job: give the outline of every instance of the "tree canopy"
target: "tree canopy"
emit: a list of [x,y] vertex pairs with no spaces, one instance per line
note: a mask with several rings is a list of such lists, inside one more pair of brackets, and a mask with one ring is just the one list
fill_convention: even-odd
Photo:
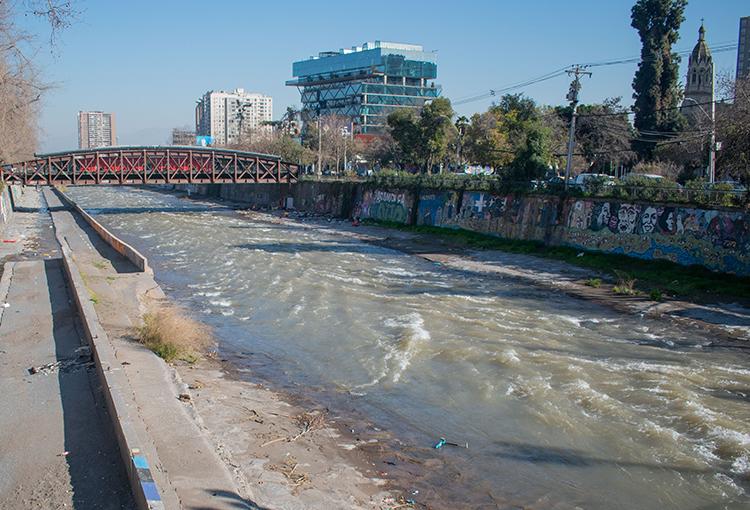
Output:
[[663,133],[672,133],[683,130],[688,123],[677,109],[681,96],[681,91],[678,86],[680,57],[671,51],[671,47],[679,38],[679,29],[685,18],[683,14],[688,0],[639,0],[631,9],[631,26],[638,31],[642,43],[641,58],[633,83],[635,104],[634,108],[635,114],[634,125],[640,136],[634,147],[643,157],[650,158],[656,143],[663,138]]
[[406,108],[394,111],[388,115],[387,120],[391,136],[400,148],[403,159],[403,164],[410,164],[429,172],[436,162],[440,161],[446,153],[448,145],[448,135],[446,131],[456,129],[451,122],[453,111],[449,98],[439,97],[424,105],[417,114],[414,109]]

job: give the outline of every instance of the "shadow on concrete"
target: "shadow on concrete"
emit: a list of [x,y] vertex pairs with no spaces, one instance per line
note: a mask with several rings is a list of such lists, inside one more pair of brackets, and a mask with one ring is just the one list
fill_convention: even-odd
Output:
[[[259,506],[252,501],[244,498],[233,492],[221,490],[205,490],[213,496],[224,500],[224,503],[238,509],[261,510],[271,510],[268,508]],[[204,507],[200,508],[196,507],[195,510],[213,510],[215,507]]]
[[53,334],[57,361],[61,362],[58,377],[63,415],[64,439],[64,452],[58,453],[65,456],[73,492],[74,508],[131,509],[137,509],[119,450],[111,419],[108,414],[103,392],[88,349],[82,342],[84,332],[63,274],[62,263],[59,259],[44,261],[53,319]]
[[128,259],[103,240],[93,227],[78,213],[71,211],[71,214],[78,227],[88,239],[89,242],[101,257],[111,263],[112,267],[118,274],[136,273],[140,270]]

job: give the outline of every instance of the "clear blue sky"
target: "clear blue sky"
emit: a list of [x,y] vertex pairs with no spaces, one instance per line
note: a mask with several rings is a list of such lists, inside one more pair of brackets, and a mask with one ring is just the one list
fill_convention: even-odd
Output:
[[[428,1],[382,0],[374,2],[302,1],[252,2],[237,0],[194,1],[190,0],[85,0],[77,5],[84,9],[81,23],[65,34],[56,58],[45,57],[46,78],[59,86],[45,100],[42,118],[42,152],[77,148],[76,113],[84,109],[115,113],[119,144],[165,144],[173,127],[194,124],[194,102],[207,91],[240,89],[273,96],[275,120],[291,105],[300,105],[298,89],[283,85],[291,78],[292,63],[325,52],[377,40],[421,44],[425,50],[438,52],[438,80],[444,95],[454,101],[507,87],[556,71],[566,66],[638,57],[641,46],[637,32],[630,26],[630,10],[636,0],[528,0],[524,2],[505,0]],[[690,0],[675,51],[689,51],[696,44],[701,18],[705,18],[706,38],[710,48],[737,43],[740,17],[750,15],[749,0]],[[622,96],[625,104],[630,105],[636,63],[590,68],[594,76],[584,79],[580,98],[583,103],[598,103],[611,96]],[[542,104],[564,105],[570,79],[565,75],[515,90]],[[735,73],[736,48],[713,54],[717,72]],[[489,108],[492,98],[457,105],[457,113],[468,116]],[[683,58],[682,76],[686,71],[687,57]]]

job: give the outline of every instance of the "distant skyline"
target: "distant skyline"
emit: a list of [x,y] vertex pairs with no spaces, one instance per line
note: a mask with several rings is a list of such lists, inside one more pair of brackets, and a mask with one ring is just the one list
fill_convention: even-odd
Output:
[[[512,90],[503,90],[560,71],[574,64],[604,63],[638,58],[641,46],[637,31],[630,26],[630,11],[636,0],[526,1],[487,0],[466,2],[381,0],[375,4],[355,4],[326,0],[315,2],[287,1],[259,4],[230,0],[207,3],[187,0],[109,2],[89,0],[76,4],[83,9],[82,22],[64,35],[57,56],[43,55],[47,80],[58,85],[45,99],[42,114],[41,153],[77,148],[77,112],[96,109],[116,114],[119,145],[166,144],[173,127],[194,126],[195,103],[205,92],[240,89],[273,97],[273,119],[280,119],[288,106],[301,104],[297,88],[284,86],[292,77],[292,63],[315,55],[378,40],[416,44],[438,53],[438,83],[443,89],[443,95],[455,103],[478,96],[489,96],[454,106],[459,116],[483,112],[504,93],[523,93],[540,105],[565,105],[570,78],[565,74]],[[674,51],[682,53],[681,82],[685,80],[688,54],[697,41],[702,17],[717,74],[735,74],[740,17],[750,15],[748,0],[690,0]],[[638,62],[591,66],[592,76],[582,81],[581,103],[600,103],[608,97],[622,96],[624,105],[632,105],[632,81]],[[44,24],[36,23],[31,28],[46,37]]]

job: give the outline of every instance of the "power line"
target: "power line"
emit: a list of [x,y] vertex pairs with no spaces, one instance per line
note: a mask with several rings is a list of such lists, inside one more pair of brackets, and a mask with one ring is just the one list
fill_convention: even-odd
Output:
[[[455,106],[485,99],[521,88],[552,79],[563,75],[568,67],[564,67],[553,72],[512,85],[508,86],[491,89],[489,91],[466,97],[462,99],[461,98],[451,103]],[[647,62],[658,60],[662,56],[656,55],[647,59],[640,56],[584,64],[583,67],[596,67]],[[736,51],[738,47],[736,43],[723,43],[710,50],[712,54],[730,51]],[[692,53],[692,48],[675,52],[679,56],[686,56]]]

